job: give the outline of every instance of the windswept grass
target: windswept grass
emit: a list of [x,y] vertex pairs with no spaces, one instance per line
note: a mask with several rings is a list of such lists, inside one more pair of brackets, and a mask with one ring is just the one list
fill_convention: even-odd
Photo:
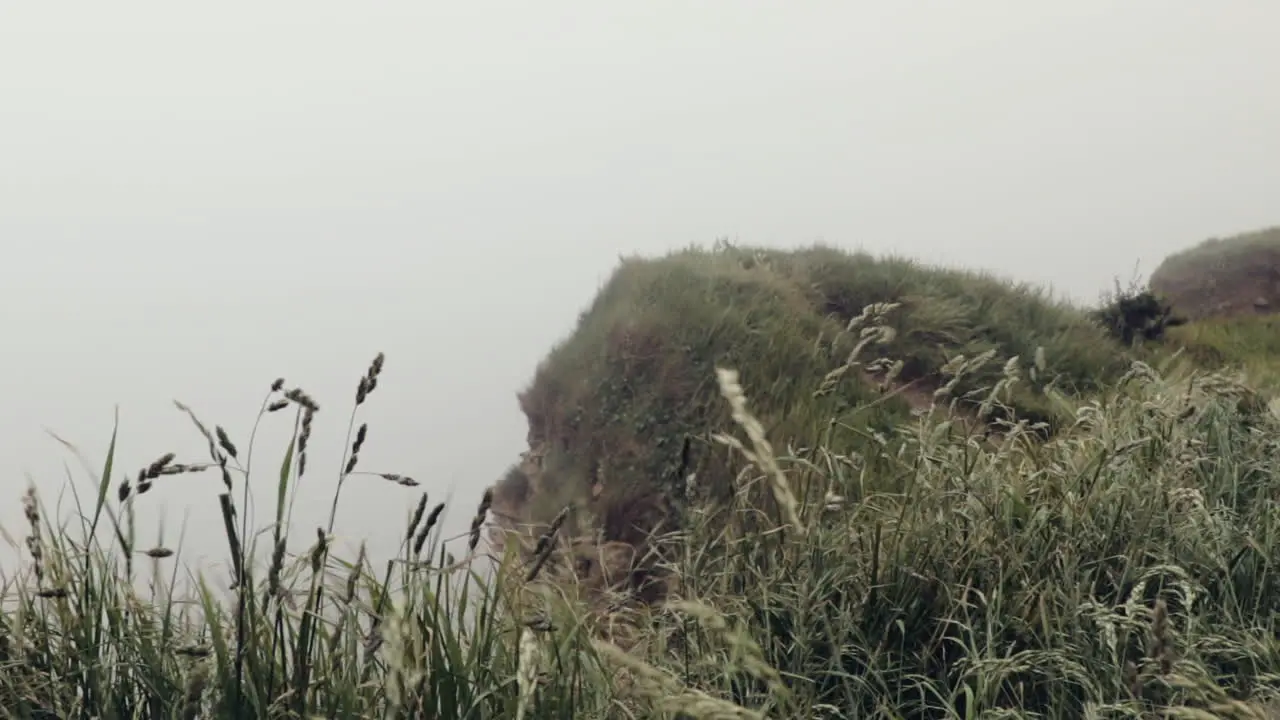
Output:
[[[290,418],[297,429],[280,465],[255,462],[252,433],[242,452],[231,431],[194,422],[208,442],[210,460],[182,464],[167,453],[122,484],[111,455],[93,475],[99,495],[82,512],[78,536],[46,516],[34,490],[25,495],[27,566],[6,592],[0,628],[0,715],[45,718],[409,718],[679,718],[1274,717],[1280,694],[1280,579],[1273,566],[1280,557],[1280,421],[1251,388],[1218,373],[1159,370],[1138,362],[1090,401],[1050,391],[1050,399],[1073,418],[1048,442],[1007,403],[1023,380],[1020,366],[987,356],[952,367],[931,408],[859,452],[836,451],[835,433],[862,431],[853,425],[823,429],[822,442],[773,434],[754,416],[752,385],[724,366],[712,380],[730,419],[714,442],[738,459],[731,495],[688,503],[682,530],[659,539],[669,595],[653,606],[620,600],[607,608],[573,581],[564,509],[530,552],[487,558],[481,540],[492,495],[486,494],[455,561],[439,530],[443,506],[420,494],[406,518],[401,551],[384,566],[334,556],[325,524],[310,547],[288,548],[289,498],[303,473],[318,404],[301,391],[274,384],[259,419]],[[177,472],[215,472],[224,484],[220,505],[237,583],[226,595],[198,574],[188,595],[178,594],[180,551],[138,542],[129,517],[150,486]],[[985,437],[953,401],[968,376],[998,378],[971,400],[1005,420],[999,433]],[[357,411],[377,386],[379,359],[361,381],[343,471],[353,483],[367,429]],[[262,533],[239,520],[249,486],[276,496],[276,522]],[[273,543],[264,568],[251,561],[258,536]],[[156,570],[149,588],[135,581],[139,560]],[[393,473],[373,473],[414,493],[414,481]],[[689,497],[700,498],[699,477],[684,478]]]
[[1260,389],[1273,393],[1280,391],[1280,314],[1208,319],[1170,330],[1170,339],[1176,346],[1184,349],[1204,367],[1229,367],[1244,372],[1250,383]]
[[[180,463],[168,452],[128,479],[114,467],[115,433],[101,472],[87,468],[98,491],[90,508],[82,507],[77,534],[46,515],[33,486],[24,496],[27,565],[5,591],[0,626],[0,715],[25,718],[370,717],[511,717],[536,710],[540,717],[575,717],[598,711],[603,695],[582,693],[597,682],[583,680],[597,670],[582,627],[563,621],[554,667],[566,681],[547,685],[528,708],[518,677],[521,618],[530,583],[496,588],[485,580],[478,544],[491,493],[478,510],[462,561],[454,559],[439,534],[443,504],[430,505],[425,492],[416,500],[397,558],[375,568],[362,551],[351,561],[331,553],[332,529],[345,485],[356,475],[369,426],[357,423],[359,409],[377,388],[384,356],[378,355],[358,384],[349,438],[332,512],[309,548],[288,548],[293,493],[306,473],[311,431],[320,407],[304,390],[274,381],[257,417],[260,423],[283,415],[296,429],[279,465],[255,463],[253,434],[242,449],[223,426],[208,427],[187,406],[178,406],[208,443],[208,461]],[[155,484],[173,473],[215,472],[224,484],[217,509],[223,519],[233,582],[229,595],[217,591],[218,582],[203,574],[190,578],[188,594],[179,595],[180,551],[161,546],[148,547],[136,538],[133,510]],[[240,514],[253,492],[269,492],[277,501],[274,520],[268,528],[250,528]],[[366,473],[413,490],[417,482],[399,473]],[[256,566],[256,542],[263,536],[271,541],[266,567]],[[145,584],[138,575],[137,561],[150,561],[153,573]]]

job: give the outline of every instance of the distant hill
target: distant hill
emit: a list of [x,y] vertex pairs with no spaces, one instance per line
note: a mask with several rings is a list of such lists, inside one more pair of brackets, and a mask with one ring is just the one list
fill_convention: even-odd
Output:
[[1151,289],[1171,303],[1177,312],[1191,320],[1280,312],[1280,226],[1221,239],[1211,239],[1169,257],[1154,271],[1150,279]]

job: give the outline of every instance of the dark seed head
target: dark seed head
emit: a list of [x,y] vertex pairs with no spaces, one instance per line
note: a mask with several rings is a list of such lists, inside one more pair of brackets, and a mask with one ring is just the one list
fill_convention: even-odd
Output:
[[271,392],[277,392],[281,391],[285,383],[285,378],[277,378],[271,385]]
[[417,481],[410,477],[393,473],[382,473],[378,476],[388,481],[393,482],[405,487],[415,487],[419,485]]
[[215,433],[219,442],[220,447],[225,451],[233,458],[238,458],[238,452],[236,446],[232,443],[224,429],[220,426],[215,426]]
[[285,393],[285,397],[289,400],[308,410],[314,412],[319,410],[318,404],[300,388],[294,388]]
[[414,542],[413,550],[415,557],[419,555],[431,530],[437,523],[445,507],[445,503],[441,502],[434,507],[421,527]]
[[304,412],[301,424],[301,427],[298,438],[298,449],[299,453],[304,453],[307,449],[312,431],[314,412],[308,409]]
[[311,559],[312,573],[319,573],[323,560],[327,550],[327,537],[323,528],[317,528],[317,532],[318,542]]
[[438,521],[440,516],[445,508],[445,503],[441,502],[436,505],[428,516],[426,523],[428,527],[434,526]]
[[166,453],[140,472],[139,480],[146,479],[153,479],[159,476],[172,461],[177,456],[173,453]]
[[419,523],[424,513],[428,499],[428,494],[424,491],[410,519],[406,536],[406,541],[412,539]]

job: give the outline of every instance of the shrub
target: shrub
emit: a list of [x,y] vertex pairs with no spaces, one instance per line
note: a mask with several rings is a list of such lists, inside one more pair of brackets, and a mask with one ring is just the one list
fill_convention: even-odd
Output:
[[1103,305],[1092,312],[1091,316],[1114,338],[1127,346],[1132,346],[1139,340],[1153,341],[1162,339],[1169,328],[1186,324],[1186,319],[1174,313],[1171,305],[1164,301],[1149,289],[1132,286],[1125,291],[1117,282],[1115,292],[1104,300]]

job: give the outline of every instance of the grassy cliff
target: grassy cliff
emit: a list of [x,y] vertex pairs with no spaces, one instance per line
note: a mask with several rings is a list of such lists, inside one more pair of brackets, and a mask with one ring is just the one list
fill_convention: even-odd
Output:
[[[1046,434],[1065,419],[1061,396],[1091,396],[1126,371],[1130,354],[1078,311],[1037,290],[978,273],[927,267],[908,260],[847,253],[822,246],[788,252],[720,245],[711,250],[689,249],[654,259],[626,259],[580,318],[576,331],[552,350],[519,400],[529,422],[530,458],[498,484],[499,504],[528,520],[545,522],[566,505],[577,503],[610,541],[637,542],[664,521],[670,529],[691,472],[708,494],[724,495],[736,470],[727,451],[709,440],[730,421],[713,379],[716,366],[740,367],[743,384],[751,388],[767,434],[778,442],[811,445],[839,436],[843,452],[892,435],[893,427],[932,404],[936,391],[950,383],[945,399],[995,422],[1012,411]],[[851,435],[829,433],[834,426],[859,427],[863,432]],[[1000,402],[983,406],[1000,383]],[[1005,378],[1012,371],[1020,376],[1015,384]]]

